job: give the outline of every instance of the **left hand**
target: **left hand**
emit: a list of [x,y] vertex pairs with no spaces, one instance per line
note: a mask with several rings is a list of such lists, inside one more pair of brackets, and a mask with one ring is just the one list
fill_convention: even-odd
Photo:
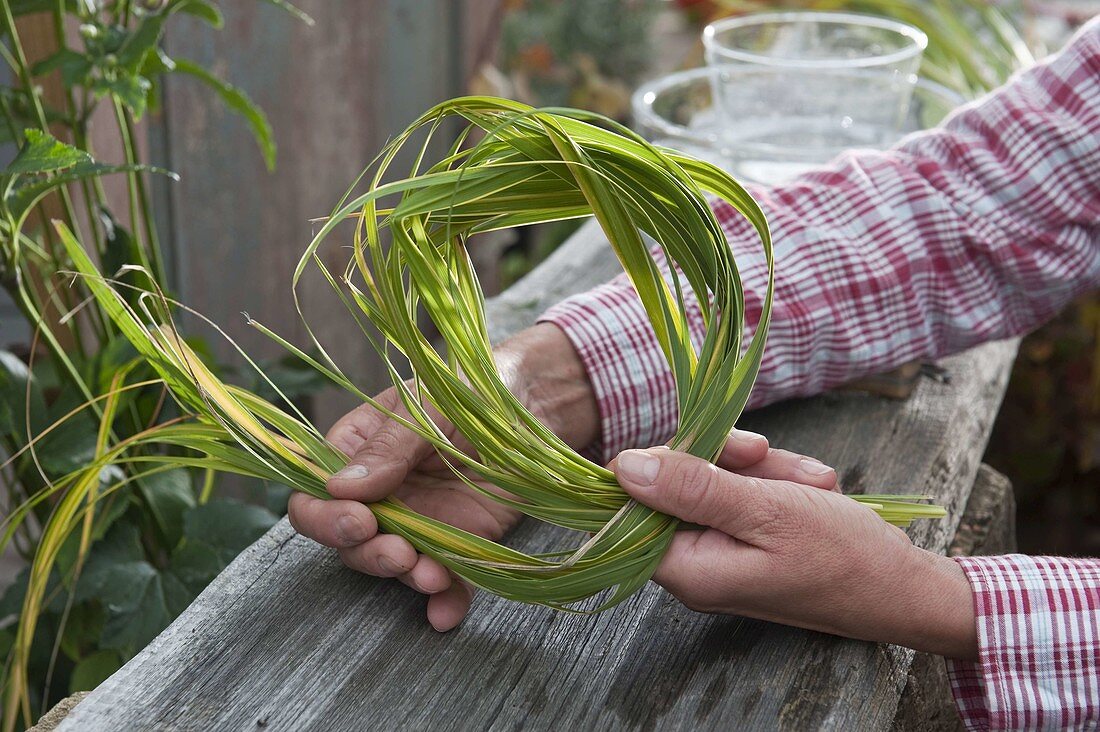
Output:
[[625,451],[611,464],[623,488],[642,504],[710,529],[678,531],[653,579],[691,608],[701,611],[737,614],[860,639],[888,642],[963,660],[977,659],[977,645],[972,592],[963,571],[953,560],[916,548],[904,532],[882,520],[870,509],[836,492],[816,489],[781,471],[741,470],[739,474],[688,455],[663,448]]

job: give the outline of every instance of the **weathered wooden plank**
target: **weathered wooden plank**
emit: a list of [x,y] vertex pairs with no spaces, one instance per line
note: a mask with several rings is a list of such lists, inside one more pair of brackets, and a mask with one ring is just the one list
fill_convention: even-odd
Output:
[[[103,730],[136,727],[167,729],[339,729],[456,726],[491,729],[599,728],[636,730],[708,727],[772,729],[887,729],[894,717],[914,654],[901,648],[852,641],[741,618],[696,615],[652,585],[615,610],[593,617],[562,614],[481,596],[465,624],[448,635],[435,634],[423,619],[424,599],[397,583],[379,581],[345,570],[330,552],[295,534],[285,520],[238,558],[168,630],[78,706],[62,730]],[[787,403],[750,415],[745,424],[768,434],[779,445],[818,456],[837,467],[851,490],[890,489],[930,493],[950,508],[950,519],[914,528],[915,542],[945,552],[968,498],[1016,350],[1016,343],[1001,341],[942,361],[951,383],[922,382],[907,402],[844,393]],[[597,234],[587,228],[526,280],[490,306],[497,336],[529,322],[547,303],[609,277],[617,268]],[[528,523],[517,532],[515,543],[532,552],[561,546],[565,533]]]

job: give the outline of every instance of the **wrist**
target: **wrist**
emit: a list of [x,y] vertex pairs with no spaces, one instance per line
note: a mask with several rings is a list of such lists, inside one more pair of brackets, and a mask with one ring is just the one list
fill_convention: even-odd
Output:
[[517,398],[543,423],[572,447],[580,449],[592,444],[599,435],[599,414],[593,390],[583,363],[565,334],[557,326],[550,323],[540,323],[514,335],[495,349],[495,356],[502,379]]
[[912,546],[904,567],[898,575],[902,580],[901,591],[895,595],[898,605],[895,617],[897,621],[883,640],[900,645],[962,661],[975,661],[978,657],[977,635],[972,588],[961,567],[952,559]]

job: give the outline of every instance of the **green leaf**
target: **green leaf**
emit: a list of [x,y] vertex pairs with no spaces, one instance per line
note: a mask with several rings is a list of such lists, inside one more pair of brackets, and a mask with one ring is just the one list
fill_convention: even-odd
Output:
[[[82,365],[81,372],[86,382],[94,393],[101,394],[106,392],[118,370],[127,367],[138,358],[137,351],[124,336],[116,334],[108,339],[91,358]],[[105,266],[103,271],[110,272],[113,270]]]
[[58,140],[51,135],[40,130],[31,128],[24,131],[26,142],[16,157],[3,173],[9,175],[28,173],[49,173],[73,167],[81,163],[89,163],[93,160],[88,153]]
[[119,523],[93,550],[78,586],[76,600],[96,599],[103,604],[107,617],[100,640],[100,648],[114,648],[128,653],[136,651],[148,643],[184,609],[193,597],[181,581],[170,572],[160,572],[145,559],[137,528],[127,523]]
[[69,693],[92,690],[104,681],[122,666],[123,660],[116,650],[104,649],[95,652],[79,661],[74,668],[70,676]]
[[[92,544],[89,551],[94,551],[96,545],[133,504],[129,489],[123,489],[97,505],[91,536]],[[68,584],[78,558],[80,546],[80,532],[74,531],[66,539],[58,551],[56,562],[56,571]],[[102,486],[108,486],[120,480],[124,474],[117,466],[110,466],[102,471],[100,482]]]
[[16,218],[21,217],[52,189],[78,180],[111,174],[137,171],[157,173],[166,175],[174,180],[178,180],[178,176],[173,172],[147,165],[110,165],[93,162],[83,162],[48,179],[25,184],[17,187],[10,193],[6,202],[9,209]]
[[[260,363],[260,369],[268,378],[262,379],[254,372],[250,374],[253,382],[251,386],[254,392],[259,396],[275,403],[281,402],[279,392],[289,400],[300,399],[317,393],[328,386],[330,382],[321,374],[300,359],[292,355],[275,360],[266,360]],[[278,392],[271,385],[277,386]]]
[[183,535],[183,517],[188,510],[195,507],[196,501],[188,470],[180,468],[159,473],[141,479],[138,483],[140,491],[157,527],[158,532],[167,547],[175,547]]
[[96,603],[73,603],[62,633],[60,648],[65,655],[73,661],[77,661],[97,647],[105,619],[105,613],[100,604]]
[[106,579],[116,565],[143,561],[145,556],[140,540],[140,533],[136,526],[128,522],[121,522],[112,527],[103,540],[94,545],[77,586],[75,598],[77,602],[100,598],[107,584]]
[[140,119],[144,113],[148,102],[148,95],[153,85],[149,80],[137,73],[131,74],[127,73],[110,80],[100,79],[93,83],[92,88],[96,91],[98,96],[109,95],[116,97],[133,112],[135,119]]
[[97,423],[84,412],[69,418],[37,444],[36,451],[39,463],[47,473],[53,476],[62,476],[86,466],[94,460],[96,452]]
[[264,496],[264,502],[267,509],[276,515],[281,516],[287,514],[289,499],[294,490],[291,487],[280,484],[267,484]]
[[244,118],[259,146],[268,170],[274,169],[276,155],[276,145],[273,132],[265,114],[242,90],[221,79],[194,62],[182,59],[174,59],[174,72],[189,75],[201,81],[216,92],[225,104]]
[[168,14],[160,13],[155,15],[144,16],[136,27],[124,40],[116,55],[119,66],[135,75],[142,68],[148,55],[158,46]]
[[0,657],[7,658],[13,646],[15,637],[14,633],[11,629],[5,628],[0,630]]
[[173,552],[170,565],[172,571],[188,588],[192,592],[197,595],[225,568],[226,564],[219,552],[208,544],[198,541],[187,541]]
[[259,538],[278,521],[278,517],[267,509],[257,506],[227,501],[213,501],[189,510],[184,514],[184,534],[188,543],[200,542],[210,546],[226,564]]
[[60,70],[62,79],[66,87],[71,87],[82,83],[87,77],[92,68],[92,63],[87,57],[68,48],[63,48],[34,65],[30,72],[35,76],[46,74],[56,69]]
[[205,0],[184,0],[175,6],[176,11],[193,15],[200,18],[216,29],[221,29],[224,24],[224,18],[219,8],[212,3]]
[[28,379],[30,383],[30,414],[32,428],[37,429],[43,425],[47,411],[45,401],[37,381],[24,361],[10,351],[0,350],[0,434],[12,434],[21,444],[27,439],[27,413]]
[[100,645],[105,648],[116,648],[132,653],[144,647],[175,619],[194,597],[177,577],[167,572],[161,573],[145,561],[118,565],[110,575],[112,581],[111,590],[105,599],[109,616],[100,639]]
[[0,596],[0,624],[4,623],[5,619],[18,615],[21,610],[29,580],[30,572],[29,567],[23,567]]

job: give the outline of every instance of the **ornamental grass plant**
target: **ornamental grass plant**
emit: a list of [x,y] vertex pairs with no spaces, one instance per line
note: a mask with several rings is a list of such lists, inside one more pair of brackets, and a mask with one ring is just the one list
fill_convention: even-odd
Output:
[[[462,579],[502,597],[564,610],[589,612],[609,608],[630,596],[650,579],[679,523],[630,499],[607,468],[582,457],[540,422],[508,391],[497,372],[485,321],[484,300],[468,251],[486,231],[593,215],[634,285],[674,377],[681,422],[669,446],[714,462],[746,404],[763,355],[771,313],[774,268],[770,235],[763,211],[735,179],[708,163],[651,144],[609,119],[574,109],[537,109],[502,99],[467,96],[432,108],[389,144],[364,175],[366,191],[349,192],[322,224],[294,270],[294,289],[310,269],[320,272],[383,358],[409,417],[389,412],[356,386],[308,329],[312,343],[298,347],[257,322],[254,326],[341,388],[384,412],[430,443],[469,487],[538,520],[583,533],[576,546],[533,556],[416,513],[394,497],[370,504],[382,530],[402,536]],[[326,499],[325,480],[348,461],[285,397],[285,408],[221,379],[182,335],[173,315],[187,309],[160,291],[119,281],[126,272],[102,274],[71,230],[59,222],[56,231],[84,287],[130,343],[179,405],[182,416],[117,440],[109,439],[120,393],[149,385],[122,374],[97,404],[101,437],[91,463],[50,484],[4,523],[3,544],[22,515],[44,500],[58,501],[31,573],[24,618],[33,618],[63,538],[77,531],[86,541],[99,501],[128,482],[180,466],[257,477]],[[707,200],[710,196],[729,203],[755,228],[769,273],[759,322],[746,340],[744,293],[732,252]],[[944,513],[918,496],[853,496],[897,525]],[[689,337],[686,286],[703,295],[705,335],[697,351]],[[439,161],[427,160],[433,139],[457,119],[464,127]],[[429,409],[442,414],[474,448],[470,454],[456,447],[431,418]],[[14,664],[24,662],[34,635],[33,621],[19,625]],[[344,269],[331,270],[321,252],[351,244]],[[678,275],[665,279],[646,238],[656,242]],[[432,321],[446,346],[437,350],[419,324],[421,313]],[[391,181],[394,160],[412,152],[409,173]],[[486,491],[481,482],[500,487],[507,495]],[[124,480],[103,481],[117,467]]]
[[[675,520],[630,501],[609,470],[582,457],[538,421],[507,389],[496,372],[484,314],[484,299],[467,251],[481,232],[590,215],[597,219],[638,293],[675,380],[681,420],[670,446],[713,462],[746,403],[761,361],[769,323],[774,272],[770,237],[763,212],[740,185],[720,169],[671,150],[656,148],[610,120],[577,110],[537,109],[502,99],[471,97],[446,102],[428,111],[385,149],[370,171],[368,191],[347,197],[325,221],[294,270],[295,287],[310,266],[320,270],[381,354],[411,418],[389,414],[435,447],[470,487],[539,520],[592,535],[578,547],[549,556],[530,556],[422,516],[392,498],[371,505],[383,529],[400,535],[468,581],[504,597],[564,609],[611,589],[597,607],[616,605],[648,580],[676,527]],[[73,262],[104,310],[157,371],[190,418],[145,437],[188,449],[203,466],[274,480],[323,498],[325,479],[347,462],[302,415],[288,413],[244,390],[221,382],[178,333],[162,293],[143,292],[137,308],[97,270],[69,231],[60,230]],[[726,200],[755,227],[770,272],[756,333],[745,342],[744,297],[734,258],[706,197]],[[260,324],[255,326],[344,389],[383,409],[355,386],[314,337],[315,358]],[[913,497],[858,496],[895,524],[942,513]],[[705,336],[698,353],[689,338],[683,283],[708,296]],[[352,226],[351,256],[343,272],[329,270],[319,252],[344,222]],[[425,161],[434,134],[453,116],[465,121],[466,127],[441,161]],[[472,456],[457,448],[433,422],[428,408],[439,410],[475,448]],[[407,177],[383,183],[397,154],[415,143],[415,163]],[[655,240],[681,276],[665,281],[643,234]],[[447,346],[437,351],[417,321],[423,309]],[[466,471],[508,492],[507,496],[486,492]],[[139,459],[157,464],[181,458],[142,455]],[[413,380],[401,378],[402,360],[412,366]],[[99,465],[127,459],[124,451]],[[377,342],[368,324],[384,337]]]

